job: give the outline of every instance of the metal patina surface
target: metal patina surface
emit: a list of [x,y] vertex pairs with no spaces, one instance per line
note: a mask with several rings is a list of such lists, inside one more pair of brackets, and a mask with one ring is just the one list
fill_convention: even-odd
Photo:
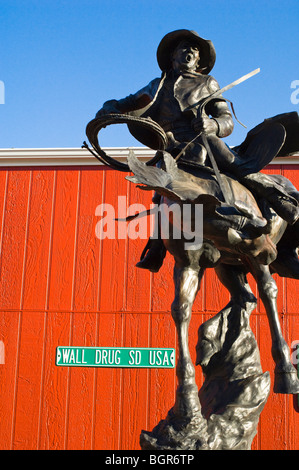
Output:
[[[158,237],[150,239],[137,266],[155,272],[159,271],[167,251],[173,256],[175,296],[171,308],[178,339],[178,358],[176,368],[178,384],[175,403],[166,417],[151,431],[143,431],[140,440],[142,449],[250,449],[260,415],[267,400],[270,389],[269,373],[262,371],[257,343],[250,328],[249,317],[257,302],[247,282],[248,273],[252,274],[267,314],[272,340],[272,353],[275,364],[274,393],[295,394],[299,392],[299,383],[296,372],[290,360],[290,351],[282,334],[277,307],[277,286],[272,273],[295,279],[299,278],[298,239],[299,193],[289,180],[279,175],[265,175],[260,171],[277,156],[282,157],[299,150],[299,121],[297,113],[287,113],[268,119],[249,132],[244,142],[232,149],[228,148],[222,139],[233,132],[233,117],[217,82],[210,74],[215,62],[216,53],[212,42],[201,38],[195,31],[179,30],[167,34],[158,46],[157,59],[163,76],[153,80],[141,90],[122,99],[107,101],[87,128],[87,136],[93,148],[92,152],[114,168],[122,171],[129,170],[134,174],[126,178],[142,189],[155,191],[153,200],[160,208],[162,204],[171,207],[174,202],[183,210],[186,205],[203,207],[202,243],[198,248],[186,249],[184,226],[180,227],[181,237],[164,236],[160,219],[156,220]],[[195,369],[190,356],[188,334],[193,304],[207,268],[214,268],[220,281],[230,291],[230,302],[214,317],[200,326],[198,337],[196,364],[202,366],[205,381],[199,392],[195,380]],[[127,123],[131,132],[141,143],[157,150],[155,158],[146,166],[131,152],[126,165],[121,167],[102,152],[97,136],[103,122],[113,123],[113,115]],[[192,210],[191,225],[196,226],[196,211]],[[168,217],[168,225],[174,230],[174,218]]]

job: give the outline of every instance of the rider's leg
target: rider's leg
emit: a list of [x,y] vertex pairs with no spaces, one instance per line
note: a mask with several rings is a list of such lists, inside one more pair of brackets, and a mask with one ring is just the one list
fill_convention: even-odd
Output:
[[[152,272],[157,273],[160,269],[163,263],[164,259],[166,255],[166,250],[162,241],[161,236],[159,216],[159,211],[155,216],[155,224],[154,231],[155,237],[150,237],[141,255],[140,261],[136,265],[137,268],[147,269]],[[153,203],[159,204],[160,200],[160,196],[156,193],[155,193],[152,199]]]
[[221,139],[209,135],[209,143],[214,156],[220,169],[225,172],[230,172],[236,176],[239,180],[242,183],[261,197],[266,199],[277,213],[281,217],[291,225],[295,223],[299,217],[299,209],[297,200],[289,194],[288,189],[282,185],[275,182],[272,178],[265,174],[253,170],[250,174],[243,174],[243,168],[244,156],[240,157],[229,149]]
[[265,198],[273,208],[279,216],[292,225],[299,219],[299,209],[297,200],[288,193],[287,189],[277,183],[267,175],[262,173],[254,173],[243,177],[241,181],[251,190],[257,193],[261,198]]

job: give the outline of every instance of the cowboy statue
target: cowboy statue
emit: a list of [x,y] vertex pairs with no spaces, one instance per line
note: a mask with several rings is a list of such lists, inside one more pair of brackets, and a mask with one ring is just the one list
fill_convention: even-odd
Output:
[[[232,175],[251,190],[258,197],[266,199],[271,207],[289,224],[294,225],[299,216],[298,193],[290,192],[285,185],[260,172],[274,157],[289,155],[299,149],[299,118],[296,112],[283,114],[267,120],[248,133],[247,137],[241,145],[232,149],[227,146],[222,139],[230,135],[234,127],[233,118],[226,101],[221,94],[202,106],[206,98],[221,88],[216,80],[209,74],[215,63],[216,55],[213,43],[200,37],[196,32],[183,29],[165,34],[157,49],[157,62],[162,71],[162,78],[156,78],[138,92],[123,99],[107,101],[97,113],[96,118],[112,113],[118,113],[150,118],[161,126],[167,137],[167,151],[177,160],[178,166],[183,169],[185,165],[189,165],[211,168],[211,163],[207,149],[207,142],[221,172]],[[150,238],[137,266],[156,273],[162,265],[166,252],[161,239]],[[265,233],[266,227],[257,220],[242,217],[246,231],[255,235]],[[151,147],[145,132],[131,124],[130,131],[143,145]],[[156,193],[152,201],[159,204],[159,197]]]

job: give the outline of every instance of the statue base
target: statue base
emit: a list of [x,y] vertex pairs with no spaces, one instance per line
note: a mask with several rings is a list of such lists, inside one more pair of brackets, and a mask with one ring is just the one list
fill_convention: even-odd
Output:
[[152,432],[142,431],[140,438],[140,445],[143,450],[153,450],[157,451],[166,450],[201,450],[208,449],[207,442],[207,425],[200,412],[194,413],[193,417],[186,418],[184,419],[176,414],[173,408],[168,413],[166,419],[161,421],[154,429]]
[[[190,390],[179,387],[177,393],[175,406],[168,412],[167,417],[158,424],[151,432],[143,431],[140,437],[140,446],[144,450],[250,450],[257,428],[260,415],[268,398],[270,390],[270,377],[268,372],[263,373],[261,368],[259,350],[254,336],[250,328],[249,321],[250,314],[255,307],[255,303],[247,303],[244,307],[230,302],[221,312],[203,324],[199,327],[196,365],[201,365],[205,379],[204,383],[198,394],[200,405],[195,407],[194,395],[190,400]],[[182,413],[182,404],[189,401],[193,406],[193,412],[191,407],[185,406],[187,414]]]

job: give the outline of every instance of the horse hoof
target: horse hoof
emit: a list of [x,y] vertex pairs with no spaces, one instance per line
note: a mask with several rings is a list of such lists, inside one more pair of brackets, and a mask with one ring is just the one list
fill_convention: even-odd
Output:
[[277,373],[275,374],[274,385],[273,389],[274,393],[285,394],[299,394],[299,381],[297,375],[297,373],[294,369],[294,372]]

